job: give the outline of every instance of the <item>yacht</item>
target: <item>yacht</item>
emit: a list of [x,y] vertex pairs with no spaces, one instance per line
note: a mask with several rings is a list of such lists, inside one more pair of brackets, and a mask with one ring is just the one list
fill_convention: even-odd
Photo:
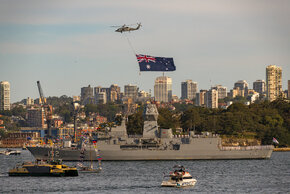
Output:
[[169,179],[164,181],[162,181],[161,186],[166,187],[184,187],[193,186],[196,184],[197,180],[192,177],[189,172],[187,172],[183,166],[178,165],[174,166],[174,171],[169,173],[170,174],[164,177],[169,177]]

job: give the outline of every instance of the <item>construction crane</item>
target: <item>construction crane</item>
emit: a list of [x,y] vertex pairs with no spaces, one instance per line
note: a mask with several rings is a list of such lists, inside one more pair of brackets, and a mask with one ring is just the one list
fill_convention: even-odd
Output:
[[52,137],[51,127],[52,121],[51,123],[52,119],[52,106],[48,104],[45,97],[44,96],[43,91],[41,87],[40,81],[37,81],[38,91],[39,89],[40,100],[40,104],[43,110],[44,110],[44,114],[46,119],[47,127],[48,130],[47,137]]

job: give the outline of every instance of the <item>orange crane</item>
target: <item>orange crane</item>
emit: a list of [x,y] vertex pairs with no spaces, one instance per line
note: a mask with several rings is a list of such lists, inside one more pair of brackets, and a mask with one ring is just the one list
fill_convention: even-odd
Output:
[[40,81],[37,81],[37,84],[40,96],[40,103],[43,110],[44,108],[45,119],[46,117],[47,128],[48,130],[47,137],[52,137],[51,127],[52,121],[52,106],[48,104],[45,97],[44,96],[41,86]]

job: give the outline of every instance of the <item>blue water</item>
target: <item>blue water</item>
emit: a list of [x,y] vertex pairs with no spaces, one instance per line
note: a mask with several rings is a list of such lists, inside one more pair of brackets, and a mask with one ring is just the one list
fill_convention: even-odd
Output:
[[[211,160],[189,161],[121,161],[117,162],[107,161],[102,162],[103,172],[95,174],[81,174],[77,177],[9,177],[7,173],[9,169],[14,167],[17,162],[30,161],[34,160],[29,151],[24,150],[21,155],[15,156],[8,156],[0,155],[0,193],[178,193],[182,191],[182,193],[290,193],[290,152],[274,152],[270,160]],[[192,175],[198,181],[194,187],[186,188],[165,188],[160,186],[163,179],[163,173],[169,173],[175,164],[183,165]],[[64,162],[69,165],[75,165],[75,162]]]

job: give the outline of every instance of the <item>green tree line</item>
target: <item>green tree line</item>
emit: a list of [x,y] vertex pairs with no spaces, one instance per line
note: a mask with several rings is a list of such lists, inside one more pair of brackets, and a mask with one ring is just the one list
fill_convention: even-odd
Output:
[[[290,103],[281,99],[277,100],[272,102],[265,101],[257,104],[252,104],[248,106],[240,103],[235,103],[226,109],[212,109],[201,107],[197,107],[190,105],[184,105],[176,104],[174,111],[164,108],[159,108],[158,125],[162,128],[173,128],[171,129],[181,128],[185,131],[194,131],[198,133],[206,131],[224,135],[247,138],[249,134],[253,137],[261,140],[263,144],[271,144],[273,136],[278,140],[280,146],[290,146]],[[140,111],[128,117],[127,125],[128,133],[135,134],[142,134],[143,120],[141,111]]]

